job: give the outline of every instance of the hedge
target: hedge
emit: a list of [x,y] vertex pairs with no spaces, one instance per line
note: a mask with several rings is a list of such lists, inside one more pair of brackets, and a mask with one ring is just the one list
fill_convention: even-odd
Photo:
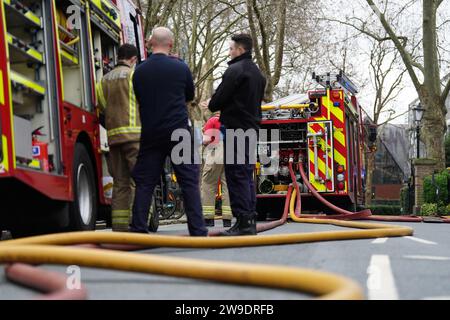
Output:
[[[433,180],[433,176],[429,176],[425,177],[423,187],[423,194],[425,203],[436,203],[442,206],[446,206],[449,202],[449,198],[448,183],[450,176],[448,170],[444,170],[444,171],[434,174],[434,183]],[[440,192],[437,194],[437,190]]]
[[368,208],[366,209],[370,209],[374,215],[400,215],[402,214],[400,205],[371,205],[366,207]]

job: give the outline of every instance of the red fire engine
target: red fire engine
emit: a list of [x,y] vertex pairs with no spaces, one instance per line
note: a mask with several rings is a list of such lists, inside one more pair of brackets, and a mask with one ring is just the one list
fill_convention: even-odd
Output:
[[136,44],[140,53],[140,58],[145,58],[145,51],[141,17],[130,0],[2,0],[0,4],[0,230],[4,228],[19,234],[58,230],[69,227],[72,231],[94,229],[98,210],[108,203],[103,191],[103,178],[106,174],[102,152],[105,148],[101,140],[99,120],[96,110],[95,82],[111,69],[117,61],[117,48],[121,42]]
[[300,185],[303,200],[302,205],[302,213],[326,213],[323,205],[314,197],[301,178],[300,165],[306,174],[309,184],[330,202],[342,208],[355,211],[356,207],[363,204],[364,198],[362,175],[363,139],[361,108],[356,97],[358,89],[342,72],[336,75],[327,74],[322,76],[314,74],[313,78],[320,85],[320,89],[310,91],[306,94],[295,95],[284,98],[262,107],[263,118],[262,129],[266,129],[268,133],[266,139],[259,139],[258,154],[272,161],[257,165],[256,179],[257,191],[257,210],[260,218],[279,218],[282,212],[287,190],[293,179],[288,165],[291,159],[295,165],[295,177]]

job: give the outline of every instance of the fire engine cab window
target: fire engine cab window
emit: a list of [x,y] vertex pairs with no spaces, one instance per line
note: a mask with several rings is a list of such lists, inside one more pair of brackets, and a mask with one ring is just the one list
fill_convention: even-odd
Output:
[[90,56],[88,30],[86,20],[86,15],[82,8],[74,7],[68,0],[67,2],[61,1],[57,11],[58,31],[63,74],[63,79],[64,101],[70,104],[89,111],[93,111],[92,94],[93,96],[91,62]]

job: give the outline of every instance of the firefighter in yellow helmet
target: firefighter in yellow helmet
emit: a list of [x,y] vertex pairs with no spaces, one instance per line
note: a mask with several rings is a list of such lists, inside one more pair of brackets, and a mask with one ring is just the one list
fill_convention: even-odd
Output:
[[138,52],[135,46],[128,44],[123,44],[118,51],[118,63],[115,68],[103,77],[96,87],[99,109],[104,113],[110,151],[110,172],[114,180],[112,202],[112,227],[113,231],[127,232],[129,228],[130,214],[130,209],[134,192],[134,184],[131,178],[131,172],[135,164],[139,150],[139,145],[141,130],[141,124],[139,112],[132,84],[132,78],[134,66],[137,61]]

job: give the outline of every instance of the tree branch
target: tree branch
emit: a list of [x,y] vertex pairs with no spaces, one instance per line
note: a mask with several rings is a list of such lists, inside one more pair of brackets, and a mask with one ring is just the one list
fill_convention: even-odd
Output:
[[420,92],[421,84],[413,68],[412,59],[410,55],[402,44],[392,28],[384,16],[375,4],[373,0],[366,0],[372,10],[378,17],[381,23],[385,30],[392,39],[393,42],[398,50],[407,69],[413,83],[417,91]]
[[442,98],[444,102],[444,104],[446,100],[449,95],[450,91],[450,75],[447,83],[444,89],[442,94]]
[[252,4],[252,0],[247,0],[247,8],[249,24],[253,40],[254,47],[254,51],[257,62],[260,67],[263,74],[267,74],[267,71],[265,67],[261,53],[261,50],[258,41],[257,33],[254,19],[253,14]]
[[274,70],[273,85],[276,86],[280,80],[283,61],[285,32],[286,28],[286,0],[281,0],[279,4],[278,20],[277,25],[278,30],[277,31],[276,49],[275,56],[275,65]]
[[252,1],[252,6],[253,10],[255,13],[261,34],[262,48],[262,54],[263,62],[265,66],[266,73],[266,77],[271,75],[271,71],[269,58],[269,54],[267,40],[267,34],[263,19],[260,11],[255,0]]
[[395,116],[396,117],[391,117],[391,116],[385,121],[382,123],[378,125],[381,126],[382,126],[388,123],[393,120],[405,115],[406,114],[410,111],[408,110],[407,110],[402,113]]

